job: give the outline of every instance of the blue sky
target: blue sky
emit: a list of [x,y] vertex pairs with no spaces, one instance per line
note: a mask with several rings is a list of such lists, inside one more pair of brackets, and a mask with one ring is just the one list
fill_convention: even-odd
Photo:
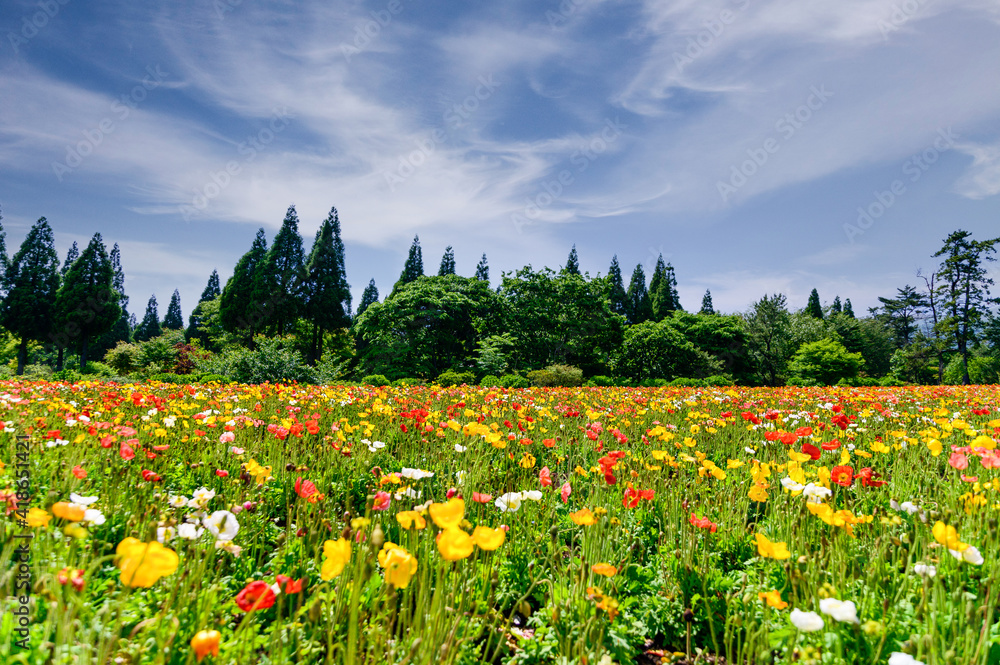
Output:
[[824,302],[850,297],[859,313],[937,263],[930,256],[950,231],[962,227],[985,239],[1000,229],[1000,7],[988,0],[842,0],[838,2],[731,0],[574,0],[531,2],[180,0],[142,2],[6,0],[0,7],[0,198],[11,253],[38,216],[50,219],[61,255],[74,239],[83,245],[95,231],[121,245],[131,311],[139,314],[154,291],[163,311],[175,287],[188,314],[214,267],[225,280],[261,225],[272,237],[290,203],[297,205],[306,246],[332,205],[339,209],[347,251],[347,269],[356,300],[371,277],[385,295],[401,270],[412,236],[420,234],[427,272],[435,272],[446,244],[454,245],[459,273],[469,275],[485,251],[494,277],[526,264],[559,267],[575,242],[585,271],[604,274],[616,253],[627,277],[638,262],[650,273],[659,252],[676,268],[682,305],[696,310],[707,287],[721,311],[741,311],[766,292],[782,292],[799,308],[815,286]]

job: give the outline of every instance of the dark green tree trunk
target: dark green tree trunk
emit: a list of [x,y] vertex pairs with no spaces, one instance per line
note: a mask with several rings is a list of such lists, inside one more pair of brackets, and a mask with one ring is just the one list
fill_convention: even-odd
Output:
[[22,336],[18,353],[17,375],[19,376],[23,375],[25,366],[27,363],[28,339]]

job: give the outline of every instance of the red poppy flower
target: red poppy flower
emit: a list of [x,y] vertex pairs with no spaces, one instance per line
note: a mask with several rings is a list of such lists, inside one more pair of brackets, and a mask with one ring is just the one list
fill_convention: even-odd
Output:
[[781,434],[779,438],[782,443],[786,445],[791,445],[795,443],[798,437],[797,433],[790,432],[786,432]]
[[121,458],[126,461],[130,461],[135,457],[135,453],[132,447],[127,443],[123,443],[120,445],[120,449],[119,453]]
[[813,431],[812,427],[804,426],[805,427],[800,427],[795,430],[795,435],[802,437],[812,436]]
[[543,467],[539,473],[539,480],[542,487],[547,487],[552,485],[551,472],[547,466]]
[[477,492],[473,492],[472,497],[474,502],[481,503],[485,504],[490,502],[494,497],[490,494],[481,493]]
[[857,475],[862,481],[863,486],[868,487],[880,487],[886,484],[886,481],[878,480],[881,476],[881,475],[873,471],[870,467],[866,467],[858,470]]
[[81,479],[85,479],[87,476],[87,472],[80,466],[78,465],[73,467],[72,473],[76,478]]
[[706,517],[700,518],[696,517],[695,513],[692,513],[688,521],[694,526],[700,528],[708,529],[713,533],[717,531],[718,525]]
[[827,451],[831,451],[835,450],[839,448],[841,444],[838,439],[833,439],[832,441],[826,442],[821,445],[822,449]]
[[251,581],[237,595],[235,599],[236,604],[245,612],[262,609],[266,609],[274,605],[276,599],[276,595],[269,585],[263,581]]
[[294,487],[296,492],[300,497],[308,500],[310,497],[318,492],[316,485],[311,481],[305,480],[301,477],[298,477]]
[[142,470],[141,474],[144,480],[148,482],[157,482],[161,480],[160,476],[151,470]]
[[831,472],[831,481],[842,486],[847,487],[852,486],[854,472],[851,466],[835,466]]
[[287,594],[292,594],[301,592],[304,584],[305,578],[295,580],[287,576],[280,574],[276,575],[277,584],[280,590]]
[[821,456],[822,452],[820,449],[813,445],[808,443],[804,443],[802,447],[802,453],[809,455],[812,460],[819,460]]

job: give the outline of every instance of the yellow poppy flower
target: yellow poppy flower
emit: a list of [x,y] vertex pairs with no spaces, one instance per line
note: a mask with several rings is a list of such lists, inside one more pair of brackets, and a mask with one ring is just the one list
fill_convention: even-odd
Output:
[[434,503],[430,505],[429,510],[430,515],[436,525],[442,529],[452,529],[457,528],[464,518],[465,508],[464,500],[455,498],[445,503]]
[[29,527],[47,527],[52,517],[47,511],[37,508],[30,508],[27,514],[26,522]]
[[328,540],[324,543],[324,559],[321,569],[321,579],[328,581],[333,579],[340,575],[351,557],[351,545],[350,541],[341,538],[336,541]]
[[936,541],[951,550],[962,552],[969,548],[969,545],[960,541],[957,531],[954,527],[945,525],[942,521],[937,521],[933,527],[932,531]]
[[118,557],[117,565],[121,571],[120,579],[126,586],[147,588],[151,586],[162,577],[174,573],[178,567],[179,559],[178,555],[172,550],[155,541],[149,543],[145,543],[129,536],[121,542],[115,550]]
[[418,511],[400,511],[396,517],[398,522],[404,530],[408,530],[415,527],[417,530],[424,529],[427,524],[423,516]]
[[768,606],[781,610],[788,607],[788,603],[782,600],[779,591],[775,590],[765,592],[758,592],[758,599],[765,601]]
[[416,572],[418,565],[416,558],[404,549],[388,541],[378,555],[378,561],[385,571],[385,582],[396,588],[405,589],[409,585],[412,575]]
[[474,549],[474,540],[469,534],[457,528],[452,528],[444,530],[440,533],[437,539],[437,543],[439,551],[443,558],[449,561],[456,561],[466,558],[471,555]]
[[614,576],[619,571],[616,567],[607,563],[599,563],[592,566],[592,570],[594,573],[608,577]]
[[506,532],[502,529],[493,529],[483,526],[477,526],[473,532],[472,537],[475,544],[481,549],[489,551],[493,551],[497,549],[505,542]]
[[760,533],[755,533],[759,556],[767,558],[773,558],[777,560],[789,559],[790,555],[785,542],[772,542],[764,535]]
[[76,505],[63,502],[56,502],[51,508],[52,514],[59,518],[71,521],[80,521],[84,519],[85,513],[85,509],[81,506]]
[[569,516],[574,523],[578,525],[592,525],[596,523],[596,519],[593,513],[587,508],[583,508],[578,511],[573,513],[569,513]]

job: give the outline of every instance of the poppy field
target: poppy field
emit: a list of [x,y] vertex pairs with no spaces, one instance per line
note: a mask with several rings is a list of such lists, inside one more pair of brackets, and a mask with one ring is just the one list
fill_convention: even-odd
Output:
[[1000,662],[996,518],[1000,502],[1000,389],[994,386],[865,388],[537,388],[119,384],[0,382],[0,503],[4,508],[0,577],[0,663],[519,663],[798,663],[983,664]]

